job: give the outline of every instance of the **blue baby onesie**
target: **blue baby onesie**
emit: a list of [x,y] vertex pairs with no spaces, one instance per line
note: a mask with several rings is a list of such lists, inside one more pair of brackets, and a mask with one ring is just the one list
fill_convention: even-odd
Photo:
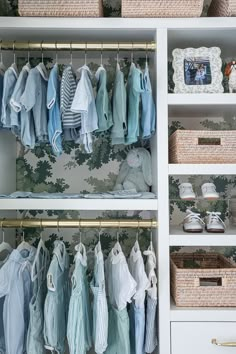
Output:
[[45,302],[44,311],[44,332],[45,348],[49,350],[54,351],[59,354],[65,354],[65,346],[67,322],[69,294],[69,257],[64,244],[62,241],[55,241],[54,244],[53,256],[47,275],[47,286],[48,290]]
[[7,354],[25,353],[26,338],[29,320],[29,304],[32,294],[32,287],[30,273],[35,254],[35,248],[31,247],[30,251],[24,250],[20,251],[17,249],[12,252],[7,261],[0,270],[0,297],[6,296],[5,297],[3,316],[6,350]]
[[155,133],[156,123],[156,112],[152,91],[151,83],[149,73],[148,63],[146,61],[145,71],[144,69],[143,78],[143,86],[144,90],[141,94],[142,106],[141,127],[141,135],[143,139],[148,139]]
[[2,106],[2,111],[1,120],[3,127],[8,128],[13,128],[13,131],[16,132],[19,130],[14,128],[18,128],[20,124],[19,119],[19,115],[12,108],[10,104],[10,100],[16,84],[18,77],[18,72],[17,68],[15,64],[12,64],[6,71],[4,77],[3,85]]
[[137,68],[134,63],[132,63],[130,69],[127,86],[127,93],[128,103],[127,101],[128,109],[128,133],[126,139],[126,144],[131,144],[137,142],[138,138],[140,134],[140,111],[139,113],[140,95],[143,91],[142,72]]
[[92,346],[92,321],[90,304],[88,283],[87,278],[86,272],[87,268],[87,259],[85,246],[82,243],[75,247],[79,249],[78,250],[75,256],[75,268],[72,277],[72,292],[70,300],[67,332],[68,346],[69,344],[70,354],[86,354]]
[[29,73],[31,68],[29,63],[22,68],[14,89],[10,102],[11,106],[14,111],[20,115],[20,121],[21,137],[21,141],[23,145],[29,148],[34,148],[35,144],[35,136],[33,116],[31,111],[26,112],[20,101],[21,97],[24,92]]
[[25,90],[21,98],[20,102],[23,106],[26,112],[33,111],[33,117],[34,121],[35,131],[37,142],[48,142],[48,123],[47,100],[47,92],[48,76],[46,68],[44,64],[40,63],[34,68],[30,70],[26,84]]
[[60,88],[58,68],[58,64],[55,64],[50,73],[47,92],[47,106],[49,110],[48,132],[49,140],[55,154],[55,155],[59,156],[62,152],[62,140],[61,136],[62,132],[62,126],[59,100]]

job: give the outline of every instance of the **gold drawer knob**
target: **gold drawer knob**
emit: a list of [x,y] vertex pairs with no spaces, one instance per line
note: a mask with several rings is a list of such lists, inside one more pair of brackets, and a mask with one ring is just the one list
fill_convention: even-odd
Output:
[[218,346],[229,347],[236,347],[236,342],[226,342],[220,343],[216,340],[218,339],[212,339],[211,343]]

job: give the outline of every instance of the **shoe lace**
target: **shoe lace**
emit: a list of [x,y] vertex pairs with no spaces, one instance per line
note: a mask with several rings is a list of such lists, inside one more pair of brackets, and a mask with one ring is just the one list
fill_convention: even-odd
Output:
[[184,219],[183,222],[183,224],[185,220],[189,220],[190,222],[193,221],[201,221],[199,222],[203,225],[205,225],[205,223],[200,216],[202,215],[200,213],[196,213],[192,211],[189,209],[186,210],[187,214]]
[[226,226],[224,222],[221,218],[221,216],[220,218],[221,212],[211,212],[207,211],[207,215],[209,215],[209,223],[213,223],[214,221],[219,222],[223,225],[224,229],[226,229]]

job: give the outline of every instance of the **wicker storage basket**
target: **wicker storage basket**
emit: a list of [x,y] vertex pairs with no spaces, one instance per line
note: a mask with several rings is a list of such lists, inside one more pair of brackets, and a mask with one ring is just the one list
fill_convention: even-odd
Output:
[[18,4],[19,12],[20,16],[31,16],[64,17],[99,17],[103,15],[103,9],[102,0],[48,0],[18,0]]
[[177,130],[169,137],[169,159],[170,163],[184,163],[182,164],[195,163],[207,164],[214,163],[236,163],[236,130],[230,131],[215,131],[181,130]]
[[225,17],[232,16],[236,16],[236,0],[212,0],[211,4],[208,11],[208,16]]
[[122,0],[122,17],[168,17],[200,17],[203,9],[204,0]]
[[219,307],[217,306],[227,307],[236,306],[236,264],[226,258],[222,255],[214,254],[197,254],[177,253],[171,255],[170,265],[171,269],[171,294],[177,306],[192,307],[204,307],[208,306]]

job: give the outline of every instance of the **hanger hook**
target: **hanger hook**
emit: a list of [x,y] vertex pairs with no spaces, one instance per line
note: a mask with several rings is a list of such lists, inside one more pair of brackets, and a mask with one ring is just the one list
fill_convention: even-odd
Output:
[[42,217],[40,220],[40,231],[41,229],[40,234],[42,240],[43,228]]
[[101,219],[100,221],[99,232],[98,237],[99,235],[99,244],[101,240],[102,227],[101,226]]
[[0,42],[0,63],[3,63],[3,59],[2,46],[2,41],[3,43],[2,39]]
[[59,224],[59,217],[57,220],[57,227],[58,235],[60,231]]
[[85,65],[87,65],[87,41],[85,44]]
[[119,243],[120,229],[120,219],[118,225],[117,238],[117,242]]
[[138,228],[136,234],[136,241],[138,242],[139,241],[140,229],[140,222],[138,219]]
[[117,63],[119,63],[119,54],[120,48],[119,43],[118,41],[117,54]]
[[58,61],[58,54],[57,41],[55,43],[56,59],[56,64]]
[[131,63],[135,62],[134,61],[134,45],[132,41],[132,45],[131,58]]
[[5,242],[5,231],[3,227],[3,223],[5,219],[4,217],[2,221],[1,220],[1,224],[2,238],[2,242]]
[[148,44],[146,41],[146,63],[148,63]]
[[21,220],[20,228],[22,232],[22,240],[24,243],[25,239],[25,234],[23,228],[23,220]]
[[28,41],[28,64],[30,61],[30,41]]
[[153,250],[153,235],[152,226],[151,224],[150,233],[150,248],[152,252]]
[[13,51],[14,61],[14,65],[16,63],[16,59],[15,48],[15,42],[16,42],[14,39],[13,44]]
[[73,63],[73,51],[72,42],[70,42],[70,64],[72,67]]
[[101,43],[101,66],[103,66],[103,43]]
[[41,52],[42,60],[42,64],[44,62],[44,58],[43,47],[43,41],[41,41]]

